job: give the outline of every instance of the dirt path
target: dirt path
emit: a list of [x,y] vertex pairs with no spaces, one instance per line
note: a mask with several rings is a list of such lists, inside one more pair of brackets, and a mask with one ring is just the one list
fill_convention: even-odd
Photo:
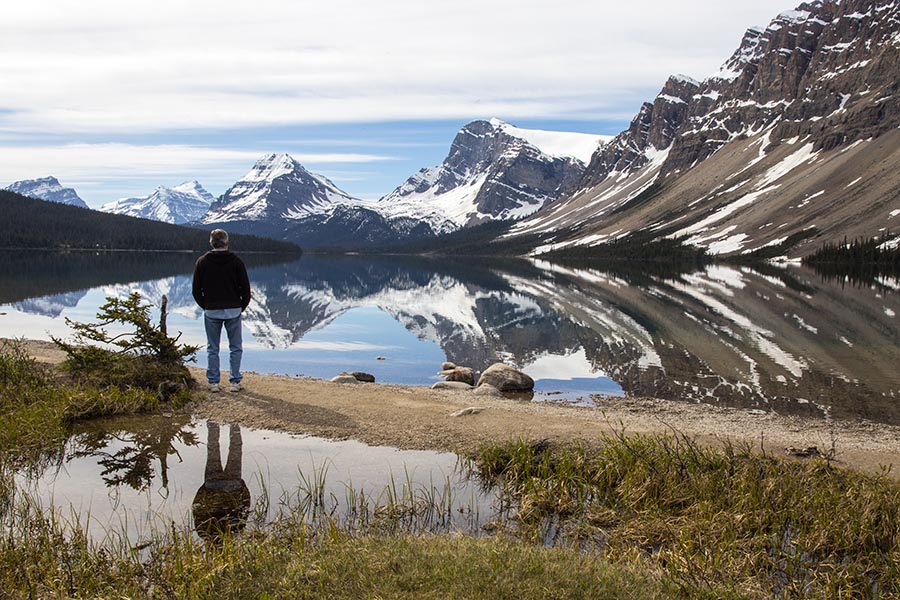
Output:
[[[614,431],[649,433],[674,430],[715,446],[727,442],[761,445],[768,451],[783,454],[786,447],[830,449],[833,443],[839,463],[873,472],[879,471],[882,465],[891,466],[893,476],[900,476],[900,427],[861,422],[835,422],[652,399],[600,397],[597,409],[474,395],[466,391],[432,390],[426,387],[377,384],[337,384],[322,380],[247,373],[244,392],[203,393],[189,410],[196,416],[258,428],[274,429],[338,439],[351,438],[375,445],[468,452],[483,442],[510,438],[594,441]],[[58,362],[64,357],[50,342],[28,341],[28,351],[41,361]],[[450,416],[469,406],[483,409],[473,414]],[[203,370],[191,369],[197,381],[203,381]]]

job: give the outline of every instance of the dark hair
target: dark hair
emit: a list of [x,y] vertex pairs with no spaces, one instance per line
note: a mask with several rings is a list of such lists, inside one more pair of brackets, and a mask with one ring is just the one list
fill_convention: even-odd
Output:
[[225,230],[221,229],[215,229],[210,233],[210,237],[209,242],[213,249],[218,249],[225,248],[228,244],[229,239],[228,234]]

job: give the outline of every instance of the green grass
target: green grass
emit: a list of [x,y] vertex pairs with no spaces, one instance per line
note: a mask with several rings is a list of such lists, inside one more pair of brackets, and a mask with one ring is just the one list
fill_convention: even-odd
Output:
[[[100,382],[75,381],[65,378],[48,366],[40,364],[27,354],[20,343],[3,341],[0,345],[0,453],[19,458],[29,456],[60,444],[67,437],[70,426],[74,421],[96,417],[150,411],[159,408],[161,401],[155,391],[137,387],[104,385]],[[172,399],[175,403],[185,401],[188,396],[186,392]]]
[[481,475],[501,485],[509,500],[517,505],[521,534],[534,540],[546,536],[551,526],[569,541],[603,549],[609,558],[637,552],[665,570],[687,595],[716,588],[765,597],[792,598],[900,598],[900,484],[886,474],[873,476],[838,467],[824,460],[800,462],[767,455],[747,447],[707,448],[681,436],[617,436],[596,447],[551,448],[519,442],[484,446],[476,462]]
[[467,536],[353,535],[326,524],[313,526],[288,522],[235,538],[226,535],[218,544],[204,544],[184,531],[172,530],[137,548],[123,542],[94,547],[77,526],[63,525],[33,508],[26,502],[19,502],[12,527],[0,535],[0,587],[5,598],[54,598],[77,597],[124,598],[316,598],[374,598],[423,599],[433,598],[640,599],[671,598],[678,589],[664,582],[659,573],[642,568],[611,565],[598,556],[568,548],[547,548],[508,538],[476,538]]

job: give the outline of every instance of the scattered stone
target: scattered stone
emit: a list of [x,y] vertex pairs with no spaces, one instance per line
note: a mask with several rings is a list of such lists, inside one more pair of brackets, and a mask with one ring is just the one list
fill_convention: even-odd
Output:
[[452,362],[446,361],[441,364],[441,371],[449,371],[455,369],[457,366]]
[[497,388],[492,385],[488,384],[483,384],[476,387],[473,393],[480,396],[484,396],[503,397],[503,393]]
[[444,376],[446,381],[451,382],[462,382],[471,386],[475,386],[475,375],[473,369],[466,367],[455,367],[454,369],[446,371],[442,371],[440,375]]
[[751,409],[747,411],[749,415],[759,416],[763,416],[767,414],[767,411],[760,409]]
[[456,381],[439,381],[432,385],[430,389],[438,389],[461,390],[472,390],[473,386],[468,384],[464,382]]
[[472,415],[477,414],[483,411],[485,409],[482,407],[469,407],[462,409],[450,414],[450,416],[457,417],[468,415]]
[[375,383],[375,379],[374,375],[368,373],[362,372],[343,372],[338,375],[343,376],[348,375],[354,377],[357,381],[367,383]]
[[824,456],[821,451],[820,452],[816,446],[811,446],[804,448],[798,448],[790,446],[785,449],[787,455],[802,458],[807,458],[819,456]]
[[486,369],[482,374],[478,382],[478,387],[485,385],[490,385],[496,388],[502,392],[525,392],[532,391],[534,387],[534,380],[526,374],[514,368],[502,363],[495,363]]
[[347,374],[345,375],[340,375],[333,377],[330,381],[334,383],[347,384],[357,384],[361,382],[352,375]]
[[159,400],[164,403],[169,401],[175,394],[188,387],[183,383],[174,381],[163,381],[158,386],[157,392]]

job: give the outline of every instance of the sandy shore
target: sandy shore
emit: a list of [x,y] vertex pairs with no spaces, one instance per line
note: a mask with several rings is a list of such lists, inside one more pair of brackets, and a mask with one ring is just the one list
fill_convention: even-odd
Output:
[[[598,397],[596,409],[475,395],[467,391],[433,390],[427,387],[378,384],[338,384],[316,379],[246,373],[243,392],[204,393],[189,410],[197,416],[256,428],[273,429],[339,439],[355,439],[372,445],[388,445],[403,448],[468,452],[484,441],[514,438],[593,442],[613,432],[648,433],[677,431],[706,444],[749,443],[773,453],[784,454],[787,447],[805,448],[814,445],[824,452],[834,447],[837,463],[873,472],[890,465],[893,477],[900,477],[900,427],[857,421],[852,422],[819,420],[644,398]],[[27,341],[27,350],[40,361],[56,363],[65,357],[51,342]],[[483,409],[474,414],[451,416],[455,412],[471,407]],[[204,382],[203,370],[191,369],[197,381]]]

